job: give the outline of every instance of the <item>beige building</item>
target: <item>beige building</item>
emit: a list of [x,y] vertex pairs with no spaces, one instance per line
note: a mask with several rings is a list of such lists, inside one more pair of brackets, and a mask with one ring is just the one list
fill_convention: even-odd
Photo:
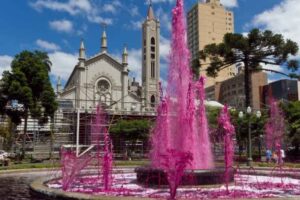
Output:
[[[245,100],[244,77],[244,73],[241,73],[236,76],[232,78],[226,80],[222,82],[217,82],[214,86],[206,87],[206,96],[208,100],[214,100],[219,102],[241,110],[245,108]],[[263,91],[262,90],[263,86],[267,84],[267,74],[264,72],[256,72],[251,75],[250,84],[250,104],[252,108],[257,109],[261,109],[262,106],[261,103]]]
[[[187,16],[188,36],[188,44],[190,49],[192,60],[196,58],[199,51],[203,49],[206,45],[213,43],[221,43],[225,34],[234,32],[234,16],[233,12],[226,10],[222,5],[219,0],[206,0],[206,3],[198,3],[193,6],[189,11]],[[217,82],[225,80],[232,77],[236,74],[235,66],[232,66],[220,71],[218,74],[218,77],[214,78],[208,77],[206,83],[206,87],[213,85]],[[206,69],[208,65],[204,65],[201,69],[200,74],[206,77]],[[205,63],[210,63],[210,61],[206,59]]]
[[150,2],[147,18],[144,22],[142,26],[142,78],[143,96],[147,105],[150,105],[150,108],[155,106],[158,102],[159,96],[159,90],[160,64],[159,55],[160,25],[159,21],[154,17],[154,13],[152,8],[152,4]]

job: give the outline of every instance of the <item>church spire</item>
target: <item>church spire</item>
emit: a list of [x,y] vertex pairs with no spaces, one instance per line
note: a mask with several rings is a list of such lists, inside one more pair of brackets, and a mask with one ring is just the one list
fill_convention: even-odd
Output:
[[79,63],[79,67],[84,67],[85,65],[84,63],[86,59],[85,55],[85,51],[83,39],[81,39],[79,51],[79,58],[78,56]]
[[101,25],[103,26],[103,30],[101,40],[101,53],[106,53],[107,51],[107,42],[106,29],[105,31],[106,24]]
[[152,0],[150,0],[148,11],[147,18],[149,20],[155,19],[153,10],[152,5]]
[[127,67],[128,63],[128,54],[126,45],[124,45],[124,49],[122,55],[122,63],[125,67],[125,64]]
[[59,94],[63,91],[62,90],[61,78],[62,77],[58,76],[57,84],[56,88],[57,86],[57,94]]
[[86,56],[85,58],[85,50],[84,43],[83,39],[81,39],[79,51],[79,60],[85,60]]

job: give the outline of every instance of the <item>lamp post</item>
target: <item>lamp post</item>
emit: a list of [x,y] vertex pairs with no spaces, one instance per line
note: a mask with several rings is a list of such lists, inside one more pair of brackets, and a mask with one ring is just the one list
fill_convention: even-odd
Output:
[[[251,128],[251,123],[250,116],[252,112],[252,110],[250,106],[248,106],[246,111],[248,115],[248,152],[247,152],[248,154],[247,165],[251,167],[252,165],[252,160],[253,162],[252,155],[252,149]],[[258,110],[256,113],[256,117],[259,118],[261,117],[261,112]],[[240,111],[239,114],[239,118],[243,118],[244,115],[242,111]]]

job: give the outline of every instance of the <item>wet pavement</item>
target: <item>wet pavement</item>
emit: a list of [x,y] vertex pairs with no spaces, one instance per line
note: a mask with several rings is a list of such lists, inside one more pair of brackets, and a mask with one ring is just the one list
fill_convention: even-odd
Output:
[[31,194],[30,195],[29,184],[35,179],[46,175],[50,172],[32,172],[28,173],[16,173],[0,174],[0,199],[3,200],[43,200],[39,197],[36,197]]

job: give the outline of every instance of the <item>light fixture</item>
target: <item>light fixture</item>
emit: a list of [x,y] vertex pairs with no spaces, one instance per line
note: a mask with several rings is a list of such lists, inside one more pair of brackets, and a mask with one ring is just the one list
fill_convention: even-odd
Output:
[[248,106],[246,111],[247,111],[248,114],[251,114],[252,110],[250,106]]
[[257,118],[260,118],[262,115],[260,110],[259,109],[256,113]]
[[240,111],[238,115],[240,117],[238,118],[243,118],[243,114],[244,115],[242,111]]

